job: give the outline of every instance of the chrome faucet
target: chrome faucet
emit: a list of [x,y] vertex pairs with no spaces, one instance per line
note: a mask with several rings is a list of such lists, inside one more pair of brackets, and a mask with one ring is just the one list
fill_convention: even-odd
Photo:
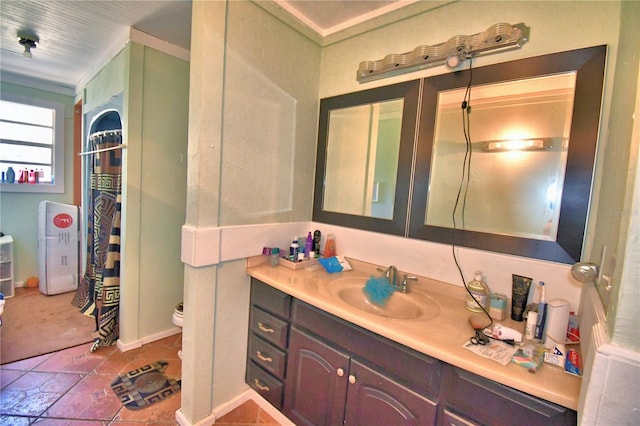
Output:
[[380,272],[383,272],[383,274],[396,291],[399,291],[403,293],[409,293],[409,288],[407,280],[417,280],[417,277],[404,274],[401,282],[399,282],[399,273],[397,268],[393,264],[386,269],[378,268],[376,269]]

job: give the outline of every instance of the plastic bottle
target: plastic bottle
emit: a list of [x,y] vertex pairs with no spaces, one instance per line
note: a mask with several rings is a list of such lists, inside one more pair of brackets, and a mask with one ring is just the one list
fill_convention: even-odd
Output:
[[545,284],[542,280],[539,283],[541,293],[540,294],[540,300],[538,304],[537,321],[535,335],[535,339],[540,339],[544,344],[544,334],[546,319],[547,306],[545,292]]
[[321,234],[321,230],[315,230],[313,235],[314,245],[315,257],[318,258],[320,257]]
[[327,235],[327,241],[326,239],[323,255],[323,257],[327,258],[332,257],[336,255],[336,244],[335,237],[332,233]]
[[471,311],[476,312],[483,312],[483,308],[486,309],[488,301],[490,297],[490,292],[488,286],[484,282],[482,278],[482,271],[476,271],[473,280],[467,283],[467,287],[470,292],[480,304],[480,306],[469,293],[467,296],[466,301],[466,308]]
[[7,183],[14,183],[15,181],[15,172],[13,168],[11,167],[10,167],[7,169],[6,178]]
[[304,252],[306,257],[310,259],[314,258],[314,252],[313,247],[314,243],[311,231],[309,231],[305,242],[305,248]]
[[527,340],[531,340],[535,339],[535,335],[538,315],[536,311],[529,311],[527,315],[527,320],[525,328],[525,337]]
[[296,236],[293,240],[290,246],[289,253],[289,260],[293,262],[296,262],[298,258],[299,245],[298,242],[298,237]]
[[271,248],[270,261],[271,266],[278,266],[279,262],[280,255],[280,251],[279,248]]

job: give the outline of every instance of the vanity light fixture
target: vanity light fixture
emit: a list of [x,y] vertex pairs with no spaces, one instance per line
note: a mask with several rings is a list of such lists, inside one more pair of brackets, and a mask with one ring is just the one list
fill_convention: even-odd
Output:
[[546,142],[541,139],[531,139],[527,140],[511,140],[495,141],[483,142],[483,151],[511,151],[534,150],[539,150],[548,149],[549,145],[544,143]]
[[359,64],[356,79],[361,83],[415,71],[446,63],[449,67],[454,68],[462,61],[469,58],[501,51],[519,48],[528,41],[530,28],[521,23],[513,25],[506,23],[498,23],[489,27],[486,31],[469,36],[461,35],[454,36],[447,41],[433,46],[425,45],[418,46],[412,51],[401,54],[389,54],[382,59],[375,61],[364,61]]
[[24,47],[23,56],[28,59],[32,58],[33,54],[32,55],[31,49],[35,49],[39,41],[39,37],[33,33],[24,31],[20,31],[17,35],[19,44]]

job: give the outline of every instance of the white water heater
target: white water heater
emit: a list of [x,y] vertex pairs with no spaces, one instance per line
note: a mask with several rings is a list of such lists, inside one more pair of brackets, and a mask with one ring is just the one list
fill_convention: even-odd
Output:
[[80,231],[79,210],[77,206],[47,201],[42,201],[39,205],[38,230],[39,285],[40,292],[46,295],[58,294],[76,290],[78,286],[80,257]]

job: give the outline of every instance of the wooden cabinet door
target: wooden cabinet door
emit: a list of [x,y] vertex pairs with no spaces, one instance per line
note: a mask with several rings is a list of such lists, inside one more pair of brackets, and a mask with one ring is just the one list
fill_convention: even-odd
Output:
[[327,425],[343,425],[344,409],[348,380],[349,357],[311,336],[292,328],[290,336],[289,353],[285,386],[285,401],[283,411],[286,416],[297,425],[312,425],[316,426]]
[[395,381],[352,359],[348,378],[349,384],[344,425],[386,426],[391,425],[397,426],[408,425],[434,425],[437,411],[437,404]]

